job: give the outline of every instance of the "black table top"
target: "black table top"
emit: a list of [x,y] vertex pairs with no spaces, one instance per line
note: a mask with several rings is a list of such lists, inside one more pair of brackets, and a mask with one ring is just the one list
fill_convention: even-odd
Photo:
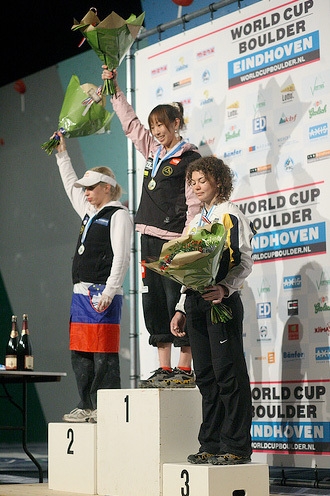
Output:
[[67,375],[65,372],[56,372],[28,371],[6,370],[0,370],[0,383],[20,383],[27,382],[31,383],[40,382],[57,382]]

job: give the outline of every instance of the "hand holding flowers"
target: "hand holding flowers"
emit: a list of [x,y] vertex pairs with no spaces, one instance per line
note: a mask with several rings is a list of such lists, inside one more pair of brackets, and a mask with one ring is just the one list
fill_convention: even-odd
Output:
[[218,223],[208,225],[197,228],[195,232],[168,242],[164,244],[158,261],[147,263],[147,267],[166,277],[168,277],[180,283],[189,288],[202,293],[204,299],[210,301],[211,305],[211,318],[213,323],[222,322],[226,322],[232,318],[231,312],[230,308],[221,301],[225,291],[220,286],[214,285],[219,266],[220,261],[226,240],[227,232],[223,225]]
[[210,302],[212,304],[211,309],[211,321],[214,323],[221,322],[225,323],[232,319],[232,313],[230,308],[222,302],[223,298],[227,295],[224,287],[220,285],[215,285],[207,287],[202,295],[203,299]]
[[[142,27],[145,15],[145,12],[137,17],[133,14],[126,20],[114,12],[112,12],[102,21],[98,18],[96,9],[93,6],[79,23],[76,19],[71,29],[74,31],[79,30],[97,55],[110,71],[118,67],[133,44]],[[116,95],[116,90],[114,83],[111,79],[105,79],[103,84],[102,93],[106,95]]]
[[[86,83],[81,85],[79,79],[76,75],[72,75],[66,90],[59,117],[58,128],[67,138],[88,136],[94,134],[102,134],[110,131],[110,123],[114,114],[107,111],[105,107],[106,102],[105,97],[101,96],[102,86],[98,87],[90,83]],[[41,147],[49,156],[57,148],[60,138],[56,131],[50,139],[42,144]]]

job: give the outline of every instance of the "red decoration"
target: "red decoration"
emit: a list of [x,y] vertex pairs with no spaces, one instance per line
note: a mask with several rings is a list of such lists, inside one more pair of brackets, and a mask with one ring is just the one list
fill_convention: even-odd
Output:
[[14,88],[21,96],[21,111],[24,112],[25,110],[25,99],[24,95],[26,91],[26,86],[23,80],[19,79],[21,80],[17,80],[14,84]]
[[14,83],[14,87],[15,91],[16,91],[22,95],[26,92],[26,86],[23,80],[18,80]]
[[183,6],[188,6],[192,4],[193,2],[193,0],[172,0],[176,5]]

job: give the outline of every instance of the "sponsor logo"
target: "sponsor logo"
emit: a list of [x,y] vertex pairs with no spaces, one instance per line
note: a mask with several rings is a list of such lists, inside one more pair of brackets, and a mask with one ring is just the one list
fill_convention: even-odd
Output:
[[215,141],[215,137],[211,138],[207,138],[209,139],[203,138],[199,143],[200,148],[202,146],[207,146],[214,145]]
[[242,154],[242,150],[240,149],[233,149],[235,150],[228,151],[226,152],[225,150],[224,154],[224,158],[227,158],[235,156],[240,156]]
[[265,341],[270,342],[271,340],[271,338],[266,336],[268,336],[268,327],[265,325],[263,325],[259,327],[259,336],[260,336],[257,340],[257,342],[262,342],[260,341],[267,342]]
[[319,347],[315,348],[315,360],[318,361],[329,361],[330,359],[330,348],[329,346],[325,346],[323,347]]
[[295,88],[294,84],[291,84],[281,90],[282,103],[292,103],[294,99],[294,94]]
[[307,163],[309,163],[326,159],[330,156],[330,150],[325,150],[323,151],[314,153],[307,155]]
[[267,150],[271,149],[272,145],[270,142],[266,142],[256,145],[252,145],[248,147],[248,151],[249,153],[254,152],[258,152]]
[[225,138],[226,142],[230,140],[239,138],[241,133],[241,130],[235,125],[236,126],[231,126],[229,129],[225,134]]
[[255,105],[253,105],[254,116],[255,115],[259,112],[266,107],[266,101],[264,97],[260,94],[258,92],[257,101]]
[[250,176],[253,176],[262,174],[269,173],[272,171],[272,167],[271,164],[266,164],[268,165],[265,165],[253,168],[250,169]]
[[272,303],[268,302],[257,303],[257,319],[270,318],[271,318],[271,304]]
[[167,65],[164,65],[157,68],[151,70],[151,75],[152,77],[156,77],[162,75],[163,75],[167,72],[168,68]]
[[293,351],[283,351],[282,356],[284,361],[299,361],[305,358],[305,354],[303,351],[299,350],[295,350]]
[[201,100],[200,105],[203,106],[207,105],[214,102],[214,98],[210,96],[209,97],[209,92],[210,91],[206,90],[204,92],[204,98]]
[[288,316],[297,315],[298,315],[298,300],[288,300],[287,303],[287,308]]
[[187,78],[177,81],[173,83],[173,89],[177,89],[180,88],[185,87],[191,84],[191,77],[187,77]]
[[156,98],[158,99],[162,98],[164,91],[162,87],[158,87],[156,91]]
[[207,111],[203,114],[201,121],[202,128],[203,127],[207,125],[212,124],[213,121],[211,112]]
[[259,297],[260,296],[263,294],[270,293],[270,284],[264,278],[261,283],[261,286],[257,289]]
[[202,76],[202,82],[205,83],[209,82],[210,80],[210,71],[207,69],[203,71]]
[[309,110],[309,118],[313,118],[313,117],[321,115],[327,113],[327,104],[324,104],[324,106],[322,101],[316,101],[313,105]]
[[188,68],[188,63],[187,65],[184,61],[184,59],[185,58],[181,57],[179,59],[179,64],[180,65],[176,66],[176,72],[179,72]]
[[287,116],[283,112],[280,118],[279,123],[280,125],[285,124],[291,124],[295,122],[297,117],[297,114]]
[[291,172],[294,168],[294,162],[292,158],[290,157],[289,157],[285,160],[284,164],[284,168],[286,172]]
[[299,324],[289,324],[288,327],[288,340],[290,341],[295,340],[299,340]]
[[265,132],[267,129],[267,121],[266,116],[263,116],[253,119],[252,124],[253,135],[261,132]]
[[238,115],[239,106],[239,102],[237,101],[227,107],[227,118],[229,119],[236,118]]
[[271,364],[275,363],[276,359],[275,361],[275,352],[268,352],[267,356],[267,360],[269,364]]
[[309,127],[309,139],[311,140],[328,136],[328,124],[326,123],[325,123],[318,125]]
[[320,298],[320,301],[314,304],[314,313],[316,314],[320,312],[330,311],[330,307],[329,306],[327,303],[328,299],[326,295],[325,297]]
[[266,325],[262,325],[264,326],[260,326],[259,331],[260,336],[261,338],[265,338],[267,337],[268,329]]
[[211,47],[206,49],[198,51],[196,55],[197,60],[199,61],[204,59],[215,55],[215,47]]
[[302,284],[302,280],[301,275],[297,274],[299,275],[289,276],[285,276],[283,279],[283,287],[285,290],[300,289],[301,289]]
[[314,333],[328,333],[329,335],[330,331],[330,322],[328,323],[327,323],[325,327],[321,326],[315,327],[314,329]]
[[311,93],[313,96],[315,92],[320,91],[325,89],[325,83],[320,77],[316,77],[314,83],[310,88]]
[[192,103],[192,99],[191,97],[187,97],[183,99],[182,98],[181,102],[184,108],[191,105]]
[[173,168],[169,166],[165,166],[162,170],[162,174],[167,177],[168,177],[173,174]]

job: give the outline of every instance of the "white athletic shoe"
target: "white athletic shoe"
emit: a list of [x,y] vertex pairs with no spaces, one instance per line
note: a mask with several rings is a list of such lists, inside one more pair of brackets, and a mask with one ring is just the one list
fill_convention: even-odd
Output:
[[91,411],[91,414],[88,421],[90,422],[88,423],[97,423],[97,409]]
[[93,412],[92,410],[88,409],[84,409],[74,408],[70,413],[66,414],[63,415],[62,420],[66,422],[81,423],[88,422]]

